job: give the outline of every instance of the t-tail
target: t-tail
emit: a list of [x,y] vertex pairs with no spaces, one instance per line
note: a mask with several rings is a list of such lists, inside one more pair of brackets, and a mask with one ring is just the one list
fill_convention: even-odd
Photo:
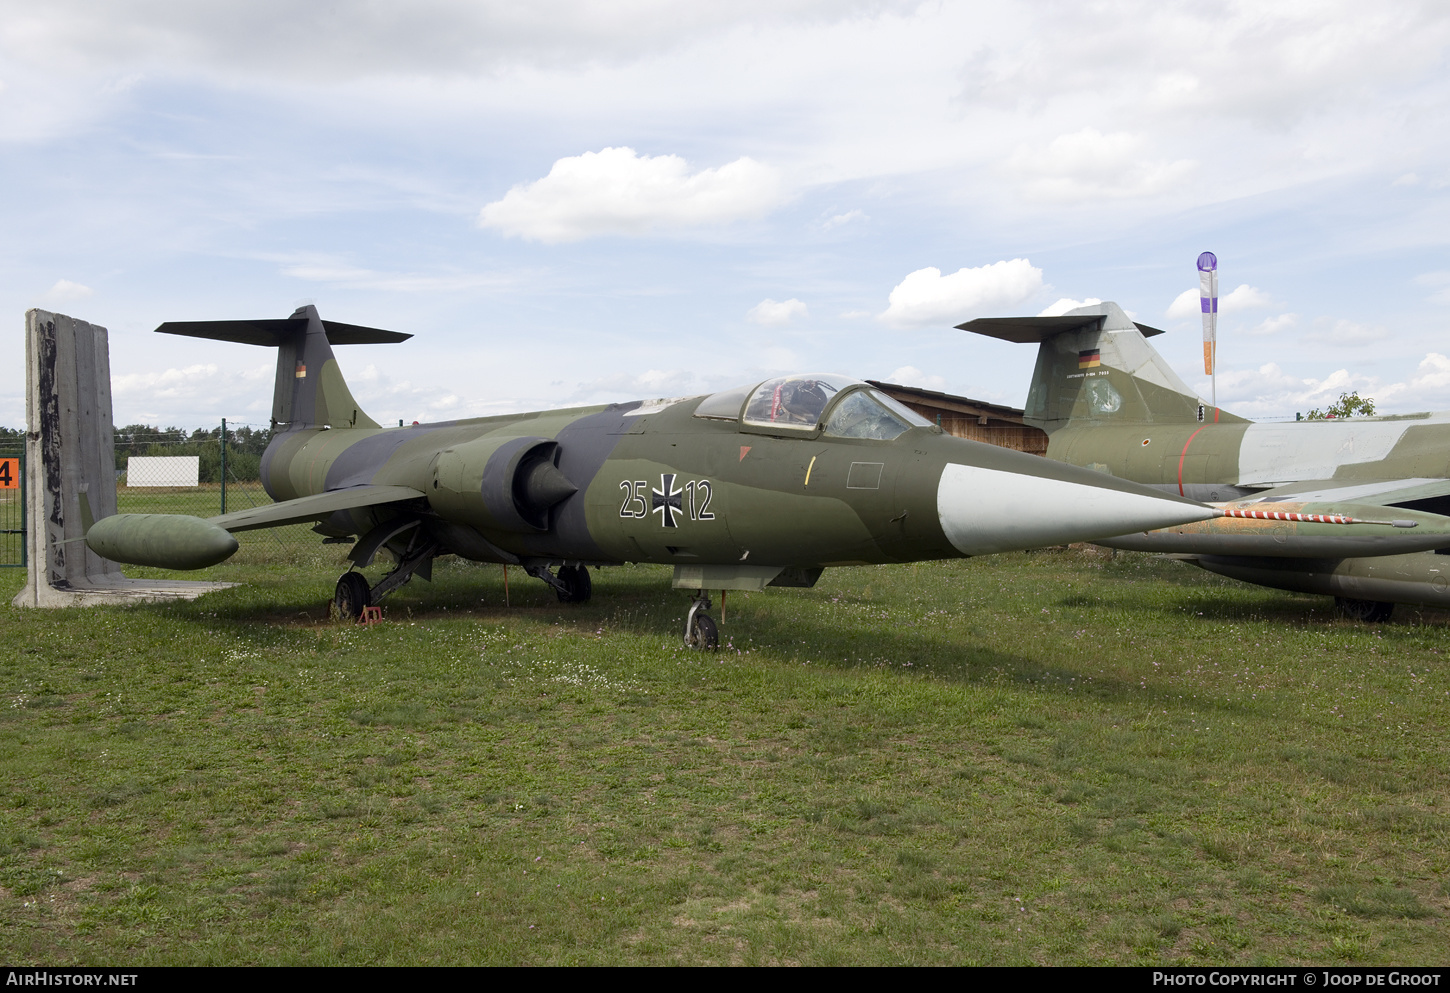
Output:
[[298,308],[290,318],[246,321],[168,322],[155,329],[159,332],[278,348],[276,380],[271,418],[274,432],[321,428],[376,428],[380,426],[362,410],[346,384],[332,350],[332,345],[395,343],[411,338],[408,334],[321,320],[315,306],[309,305]]
[[1219,410],[1188,387],[1146,339],[1164,332],[1132,321],[1116,303],[1106,302],[1074,309],[1061,316],[976,319],[957,326],[961,329],[1018,343],[1039,342],[1038,357],[1026,405],[1024,421],[1052,435],[1065,428],[1160,424],[1247,423],[1246,419]]

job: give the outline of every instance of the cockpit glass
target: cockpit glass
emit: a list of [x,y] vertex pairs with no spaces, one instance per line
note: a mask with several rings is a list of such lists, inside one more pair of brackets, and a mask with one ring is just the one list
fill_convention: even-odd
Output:
[[848,394],[836,405],[825,427],[826,434],[833,436],[877,440],[891,440],[913,427],[929,426],[929,422],[893,399],[875,390],[859,390]]
[[757,388],[746,406],[743,418],[745,424],[764,426],[777,426],[801,429],[813,429],[819,421],[824,410],[832,398],[842,389],[858,382],[847,377],[832,375],[796,375],[769,380]]
[[872,389],[871,395],[893,412],[904,419],[911,427],[929,427],[933,425],[931,421],[896,399],[878,390]]

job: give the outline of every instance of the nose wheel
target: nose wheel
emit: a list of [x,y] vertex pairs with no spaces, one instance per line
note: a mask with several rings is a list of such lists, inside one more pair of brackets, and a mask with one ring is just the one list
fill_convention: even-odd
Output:
[[706,612],[711,605],[707,596],[700,596],[693,601],[686,620],[684,638],[685,647],[695,650],[712,651],[718,648],[718,629],[716,623]]

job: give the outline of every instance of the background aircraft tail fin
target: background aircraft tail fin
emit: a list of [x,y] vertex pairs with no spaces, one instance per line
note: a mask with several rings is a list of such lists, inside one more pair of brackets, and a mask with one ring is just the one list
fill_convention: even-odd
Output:
[[1132,321],[1115,303],[1107,302],[1079,308],[1057,317],[984,318],[957,325],[960,329],[1019,343],[1039,342],[1039,351],[1023,420],[1050,433],[1072,424],[1174,423],[1244,421],[1239,417],[1217,410],[1185,384],[1146,339],[1164,332]]
[[412,335],[321,320],[315,306],[305,305],[287,319],[244,321],[167,322],[155,329],[159,332],[279,348],[272,416],[275,431],[322,427],[376,427],[380,426],[362,411],[347,385],[332,352],[332,345],[403,342]]

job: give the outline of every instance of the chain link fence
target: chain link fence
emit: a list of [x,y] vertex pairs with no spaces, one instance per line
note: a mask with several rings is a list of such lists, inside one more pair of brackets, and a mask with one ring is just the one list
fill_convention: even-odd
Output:
[[[271,436],[270,426],[222,421],[218,428],[191,432],[136,425],[115,429],[118,513],[181,514],[207,518],[273,503],[259,480],[260,456]],[[350,544],[324,543],[322,536],[312,531],[310,523],[235,533],[239,548],[226,564],[255,565],[335,566],[343,569]],[[170,457],[187,456],[197,458],[197,486],[130,485],[129,461],[134,457]]]
[[24,450],[21,442],[4,439],[0,441],[0,568],[24,568],[26,563],[24,496]]

